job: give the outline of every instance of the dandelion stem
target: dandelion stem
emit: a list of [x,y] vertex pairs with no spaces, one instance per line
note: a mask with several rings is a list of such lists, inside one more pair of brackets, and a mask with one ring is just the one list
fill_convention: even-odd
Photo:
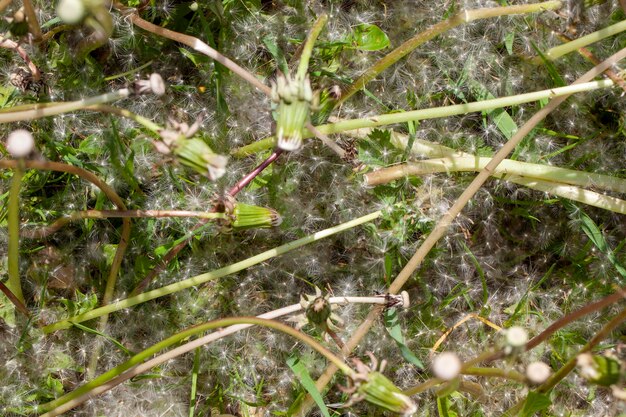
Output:
[[[418,248],[415,253],[391,284],[389,293],[398,293],[403,286],[421,264],[423,260],[440,238],[444,236],[452,222],[479,188],[486,181],[497,166],[534,127],[568,97],[564,96],[553,99],[543,108],[529,119],[501,149],[496,154],[488,165],[481,171],[448,211],[439,221],[431,232]],[[376,321],[383,309],[374,307],[353,335],[346,343],[343,353],[347,354],[356,347]],[[620,60],[626,57],[626,47],[606,59],[576,80],[574,84],[587,82],[600,74]],[[316,382],[316,387],[321,392],[331,379],[336,369],[330,364]],[[293,415],[305,415],[314,403],[308,394]]]
[[233,197],[235,196],[245,187],[251,182],[265,169],[272,163],[281,155],[283,151],[277,148],[273,153],[251,172],[245,176],[226,193]]
[[8,279],[6,283],[7,287],[23,305],[25,302],[22,290],[21,281],[19,271],[19,230],[20,226],[19,207],[19,196],[22,179],[24,175],[24,165],[22,160],[16,160],[9,195],[7,219],[9,240],[8,245]]
[[43,328],[45,333],[50,333],[54,331],[71,327],[72,322],[81,322],[93,319],[112,312],[117,311],[157,298],[167,295],[229,275],[311,243],[371,221],[381,216],[381,210],[369,214],[321,231],[277,247],[244,260],[216,270],[195,276],[179,282],[134,296],[93,310],[83,314],[48,325]]
[[163,130],[163,127],[142,116],[136,114],[128,110],[120,108],[105,104],[95,104],[83,108],[86,110],[92,110],[107,113],[115,114],[132,120],[140,124],[154,133],[158,135],[159,131]]
[[35,229],[31,231],[22,231],[21,235],[26,238],[33,239],[37,239],[45,237],[57,231],[69,223],[81,219],[132,218],[166,218],[175,217],[211,219],[222,219],[226,218],[225,213],[197,211],[170,210],[85,210],[71,213],[67,216],[58,219],[48,226]]
[[467,375],[479,376],[484,377],[491,377],[502,378],[512,380],[517,382],[526,383],[526,377],[522,374],[516,371],[512,370],[506,370],[498,368],[480,367],[468,367],[462,371],[462,374]]
[[44,103],[40,105],[31,106],[31,109],[21,111],[14,108],[8,108],[0,112],[0,123],[7,123],[26,120],[32,120],[75,111],[83,109],[92,105],[101,104],[115,101],[126,98],[130,95],[130,90],[125,88],[98,96],[72,102],[52,103]]
[[311,347],[326,358],[348,376],[353,376],[354,371],[338,357],[325,347],[311,337],[285,324],[270,319],[255,317],[232,317],[212,321],[197,325],[174,335],[150,347],[135,355],[127,361],[106,372],[72,392],[39,407],[37,411],[48,411],[40,417],[49,417],[56,416],[74,407],[79,404],[78,400],[82,397],[83,401],[93,395],[92,390],[107,381],[136,365],[141,363],[153,355],[190,337],[213,329],[246,324],[262,326],[279,331],[295,338]]
[[[549,60],[555,60],[560,57],[606,38],[622,32],[626,30],[626,20],[622,20],[622,21],[594,32],[587,35],[563,44],[549,49],[549,50],[544,53],[545,58]],[[534,63],[539,64],[543,61],[540,56],[533,59]]]
[[[340,133],[344,131],[366,128],[370,128],[408,122],[446,117],[494,109],[522,104],[545,99],[567,96],[572,94],[610,87],[615,84],[610,80],[600,80],[528,93],[456,105],[438,107],[404,112],[379,115],[358,119],[345,120],[335,123],[316,126],[317,130],[324,134]],[[275,137],[270,137],[236,149],[231,154],[237,157],[241,157],[273,147],[275,143]],[[303,138],[312,137],[311,132],[303,130]]]
[[[181,43],[188,46],[197,51],[211,58],[221,64],[246,81],[264,93],[269,96],[272,90],[260,81],[251,73],[240,66],[233,61],[221,54],[199,39],[195,37],[177,32],[158,26],[143,19],[135,13],[131,13],[129,17],[133,24],[147,31],[155,34]],[[127,9],[118,2],[115,2],[115,7],[121,10]]]
[[562,1],[547,1],[540,3],[534,4],[488,8],[484,8],[472,10],[464,10],[453,16],[441,22],[434,25],[425,31],[416,35],[399,46],[368,69],[343,92],[341,98],[337,103],[337,105],[344,102],[362,88],[370,81],[382,72],[411,52],[419,46],[439,35],[462,24],[471,22],[477,20],[507,15],[523,14],[539,12],[558,9],[562,6]]
[[31,1],[32,0],[23,0],[23,4],[24,10],[29,28],[29,32],[33,35],[33,40],[36,42],[40,40],[42,36],[41,28],[40,27],[35,10]]
[[[602,328],[591,340],[582,347],[578,353],[571,358],[543,384],[536,389],[536,392],[544,394],[551,390],[575,368],[576,364],[577,356],[583,353],[588,352],[597,345],[615,329],[622,324],[626,319],[626,308],[606,323]],[[525,404],[526,400],[522,400],[507,410],[501,415],[504,417],[512,417],[517,415],[521,411]]]
[[321,14],[317,19],[310,30],[309,34],[302,49],[298,68],[296,76],[297,79],[304,79],[307,75],[309,63],[313,48],[315,42],[321,32],[327,21],[329,17],[325,14]]

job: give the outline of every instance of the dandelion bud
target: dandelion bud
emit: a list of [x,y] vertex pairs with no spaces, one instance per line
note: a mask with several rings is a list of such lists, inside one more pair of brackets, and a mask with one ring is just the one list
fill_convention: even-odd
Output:
[[214,153],[210,147],[200,138],[187,138],[180,136],[172,148],[172,152],[180,163],[195,170],[197,172],[207,177],[211,180],[216,180],[224,175],[228,157]]
[[551,373],[551,369],[548,365],[543,362],[537,361],[537,362],[530,363],[526,369],[526,376],[529,382],[533,384],[540,384],[546,381],[550,377]]
[[518,326],[513,326],[505,330],[505,341],[506,345],[504,349],[506,355],[508,355],[522,351],[528,341],[528,335],[527,331],[523,328]]
[[82,0],[60,0],[57,6],[57,14],[61,20],[67,24],[77,24],[81,22],[85,16],[86,10]]
[[277,116],[276,129],[277,144],[280,149],[287,151],[293,151],[299,149],[302,143],[302,131],[309,118],[311,106],[314,100],[314,96],[308,76],[303,79],[295,78],[279,74],[275,82],[272,86],[272,99],[275,103]]
[[395,413],[405,416],[411,415],[417,411],[417,406],[410,398],[402,393],[398,387],[381,373],[374,371],[367,374],[366,380],[359,385],[357,392],[357,396],[361,397],[368,402]]
[[268,208],[245,204],[236,202],[231,214],[233,218],[232,227],[236,229],[257,228],[267,228],[277,226],[282,222],[282,218],[275,210]]
[[443,352],[433,359],[432,368],[434,375],[438,378],[448,381],[452,380],[457,377],[460,373],[462,365],[461,361],[457,354],[453,352]]
[[21,128],[10,133],[7,139],[6,148],[10,155],[14,158],[23,158],[27,156],[34,150],[35,146],[34,138],[30,132]]
[[577,356],[577,365],[581,376],[590,382],[603,386],[609,386],[618,382],[620,378],[621,367],[619,361],[615,359],[600,355],[593,355],[589,353],[584,353]]

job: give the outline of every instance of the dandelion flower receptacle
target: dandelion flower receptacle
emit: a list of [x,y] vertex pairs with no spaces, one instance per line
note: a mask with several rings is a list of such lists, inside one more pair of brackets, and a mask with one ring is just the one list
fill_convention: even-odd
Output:
[[302,143],[302,131],[306,123],[309,119],[311,108],[315,106],[315,97],[313,93],[308,75],[303,77],[292,77],[288,75],[279,74],[275,82],[272,83],[272,91],[271,96],[276,114],[276,127],[277,147],[285,151],[294,151],[300,148]]
[[234,229],[263,228],[268,228],[277,226],[281,224],[282,220],[281,216],[274,209],[236,202],[234,205],[231,216],[232,216],[233,220],[231,224]]
[[580,375],[588,381],[595,384],[603,386],[609,386],[615,384],[620,380],[621,372],[621,365],[619,361],[611,357],[600,355],[593,355],[589,353],[583,353],[577,356],[577,365]]

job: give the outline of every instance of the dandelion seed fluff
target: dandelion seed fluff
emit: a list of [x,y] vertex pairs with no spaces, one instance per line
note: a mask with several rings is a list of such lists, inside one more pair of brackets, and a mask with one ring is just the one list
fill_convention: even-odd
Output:
[[530,364],[526,369],[526,376],[529,382],[536,384],[540,384],[546,381],[550,377],[551,373],[551,369],[548,365],[543,362],[538,361]]
[[432,370],[436,377],[447,381],[451,380],[458,376],[460,372],[462,364],[460,359],[456,353],[452,352],[443,352],[436,357],[433,361],[432,366]]
[[34,150],[35,146],[34,138],[30,132],[26,130],[22,129],[18,129],[9,134],[6,144],[6,148],[12,157],[17,158],[22,158],[27,156]]
[[68,24],[77,24],[81,22],[85,14],[85,7],[82,0],[60,0],[57,6],[57,13],[60,19],[64,22]]

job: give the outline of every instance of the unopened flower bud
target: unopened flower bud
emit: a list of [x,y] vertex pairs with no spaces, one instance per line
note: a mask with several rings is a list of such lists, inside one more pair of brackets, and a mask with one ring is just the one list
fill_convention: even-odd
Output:
[[526,376],[529,382],[533,384],[540,384],[546,381],[550,377],[551,373],[551,369],[548,365],[540,361],[530,363],[526,369]]
[[194,12],[198,10],[198,6],[199,7],[197,2],[193,2],[189,5],[189,9]]
[[211,180],[215,180],[224,175],[228,157],[214,153],[210,147],[200,138],[187,138],[180,136],[176,142],[172,146],[172,152],[180,163],[193,169],[197,172],[207,177]]
[[6,148],[10,155],[14,158],[23,158],[29,155],[33,151],[35,147],[35,143],[34,139],[32,135],[29,131],[23,129],[19,129],[10,133],[7,139]]
[[456,353],[452,352],[443,352],[434,358],[432,365],[433,372],[436,377],[444,380],[449,381],[455,378],[460,374],[462,363],[460,359]]
[[271,97],[274,102],[277,117],[276,124],[276,128],[277,146],[281,149],[287,151],[293,151],[299,149],[302,143],[302,131],[306,122],[308,121],[312,104],[313,104],[314,96],[308,76],[303,79],[297,77],[295,78],[279,74],[275,82],[272,86],[272,92]]
[[577,364],[580,375],[590,382],[603,386],[609,386],[618,382],[620,378],[621,367],[619,362],[615,359],[600,355],[593,355],[589,353],[583,353],[577,356]]
[[366,381],[360,384],[357,391],[358,395],[370,403],[395,413],[405,416],[411,415],[417,411],[417,406],[410,398],[402,393],[398,387],[381,373],[375,371],[368,373]]
[[277,226],[282,222],[282,218],[275,210],[268,208],[252,205],[237,202],[234,205],[231,215],[233,219],[232,223],[232,227],[236,229],[257,228],[267,228]]

